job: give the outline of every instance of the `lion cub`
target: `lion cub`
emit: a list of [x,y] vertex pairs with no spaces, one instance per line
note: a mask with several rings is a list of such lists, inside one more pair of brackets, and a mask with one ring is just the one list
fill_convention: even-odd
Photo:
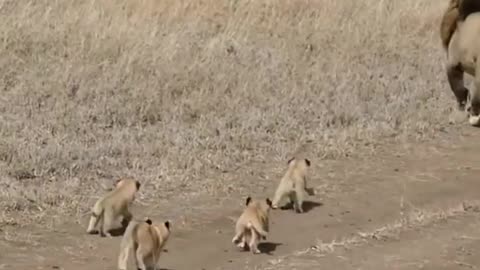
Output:
[[163,248],[166,244],[170,234],[171,226],[171,221],[166,221],[162,223],[154,223],[148,218],[143,221],[138,221],[132,220],[128,225],[120,245],[120,253],[118,259],[118,269],[122,270],[126,270],[129,252],[133,247],[134,253],[134,259],[137,269],[141,270],[152,269],[150,268],[156,269]]
[[269,214],[272,204],[269,198],[262,200],[254,200],[249,196],[246,200],[246,207],[236,223],[235,232],[236,233],[231,242],[238,245],[237,246],[245,250],[248,245],[253,254],[257,254],[260,253],[258,246],[259,238],[266,239],[269,229]]
[[305,196],[306,198],[306,193],[310,195],[313,193],[308,191],[306,179],[307,170],[311,163],[308,159],[299,159],[293,158],[288,161],[288,169],[283,177],[280,182],[277,188],[273,199],[272,208],[277,210],[279,202],[287,195],[291,203],[293,203],[293,209],[298,213],[304,213],[303,204]]
[[133,179],[121,179],[116,181],[115,188],[97,201],[91,211],[91,216],[87,230],[87,233],[92,234],[97,232],[96,228],[101,221],[100,235],[103,237],[107,236],[111,237],[109,231],[112,227],[113,222],[120,216],[124,216],[122,223],[125,227],[132,219],[132,215],[129,210],[129,205],[135,198],[135,194],[140,188],[141,184],[137,181]]

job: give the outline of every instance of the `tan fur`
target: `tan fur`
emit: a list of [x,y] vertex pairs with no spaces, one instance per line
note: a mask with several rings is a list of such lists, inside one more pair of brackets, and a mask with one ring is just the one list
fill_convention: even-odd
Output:
[[[448,43],[447,52],[447,74],[449,85],[456,98],[459,110],[464,110],[466,106],[468,99],[470,99],[470,106],[468,109],[470,116],[469,121],[471,125],[476,126],[480,125],[480,95],[479,91],[480,87],[480,72],[475,71],[480,68],[478,59],[480,58],[480,2],[477,0],[465,0],[455,1],[451,0],[451,6],[455,6],[454,2],[458,2],[458,20]],[[464,72],[474,77],[474,81],[475,87],[470,91],[464,86]],[[446,22],[444,28],[448,28]]]
[[169,238],[171,227],[171,222],[167,221],[162,223],[154,223],[149,219],[140,222],[134,220],[130,221],[124,234],[120,246],[120,251],[118,259],[118,269],[123,270],[127,270],[127,265],[129,252],[132,248],[134,252],[134,259],[136,267],[141,270],[153,269],[157,269],[160,255]]
[[246,249],[247,245],[250,247],[250,251],[254,254],[260,253],[258,246],[260,238],[266,239],[269,231],[269,212],[271,208],[271,202],[268,198],[264,200],[252,200],[250,196],[246,200],[246,207],[236,223],[235,230],[235,235],[231,242],[238,245],[236,246]]
[[457,25],[457,21],[459,17],[459,5],[461,0],[450,0],[449,4],[443,15],[440,25],[440,35],[444,49],[447,50],[449,44],[452,36],[456,29]]
[[90,234],[97,233],[96,228],[101,221],[100,235],[103,237],[106,236],[111,237],[109,231],[112,227],[113,222],[120,216],[124,216],[122,223],[125,227],[132,219],[132,215],[129,210],[129,206],[135,198],[136,193],[140,187],[140,183],[133,179],[121,179],[116,182],[115,189],[111,191],[97,201],[93,207],[87,231]]
[[294,158],[288,161],[288,169],[287,171],[281,180],[277,188],[273,199],[272,206],[273,209],[277,209],[279,204],[284,197],[288,197],[291,203],[293,203],[293,207],[295,211],[300,213],[304,212],[303,205],[304,200],[306,196],[307,188],[306,175],[311,162],[307,159],[296,159]]

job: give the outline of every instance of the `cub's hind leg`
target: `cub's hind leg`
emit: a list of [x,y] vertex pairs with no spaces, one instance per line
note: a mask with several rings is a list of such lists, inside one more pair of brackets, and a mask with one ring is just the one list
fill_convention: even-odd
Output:
[[295,211],[299,213],[303,213],[304,212],[303,205],[305,197],[305,191],[303,186],[299,185],[298,184],[295,188],[295,193],[294,191],[295,197],[295,201],[294,208],[295,206]]
[[249,242],[251,238],[250,234],[250,230],[246,230],[243,235],[241,241],[238,245],[238,247],[242,249],[244,251],[246,251],[249,246],[248,242]]
[[90,218],[88,227],[86,231],[89,234],[95,234],[99,232],[96,228],[101,220],[101,217],[96,215],[95,213],[91,213],[91,217]]
[[243,224],[237,223],[235,227],[235,235],[232,239],[232,243],[235,244],[239,245],[239,240],[241,244],[244,234],[244,229],[245,229]]
[[256,232],[252,227],[250,235],[251,234],[249,246],[250,250],[253,254],[259,254],[260,252],[260,250],[258,248],[259,236],[257,232]]
[[144,261],[143,254],[143,250],[141,246],[140,246],[136,249],[135,254],[135,256],[134,257],[136,266],[138,270],[147,270],[147,268]]
[[297,211],[297,197],[295,192],[290,192],[288,195],[289,203],[294,211]]
[[289,196],[289,195],[293,189],[293,185],[291,183],[285,182],[281,182],[277,188],[277,189],[275,192],[274,197],[272,203],[272,209],[276,209],[280,207],[279,205],[283,199],[284,197]]
[[110,229],[111,231],[114,220],[114,215],[113,210],[109,209],[105,209],[103,219],[103,223],[101,228],[101,232],[100,232],[102,237],[112,237],[112,235],[110,233]]

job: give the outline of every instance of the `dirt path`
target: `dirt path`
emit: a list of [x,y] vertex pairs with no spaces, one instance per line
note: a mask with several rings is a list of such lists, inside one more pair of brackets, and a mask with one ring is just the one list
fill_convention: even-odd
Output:
[[[480,247],[479,213],[472,211],[453,211],[465,202],[475,201],[480,198],[480,185],[478,181],[480,170],[480,142],[473,141],[479,130],[467,128],[461,135],[443,138],[434,144],[396,146],[394,151],[379,151],[377,156],[362,160],[326,162],[311,171],[318,194],[310,199],[318,203],[305,214],[295,214],[288,210],[272,212],[271,235],[261,247],[270,254],[253,255],[248,252],[240,252],[230,243],[233,231],[233,219],[239,215],[244,198],[232,198],[237,204],[225,204],[221,212],[208,213],[211,222],[205,222],[193,230],[175,229],[161,261],[161,268],[179,270],[200,269],[291,269],[320,269],[355,269],[473,269],[480,268],[480,260],[465,254],[475,252],[474,247]],[[49,231],[13,231],[6,229],[0,242],[0,269],[116,269],[116,260],[120,238],[106,239],[85,235],[83,227],[72,224]],[[382,240],[369,240],[357,247],[357,242],[346,251],[342,247],[348,247],[348,239],[357,239],[360,232],[366,234],[380,228],[394,229],[396,233]],[[336,239],[339,244],[330,252],[310,251],[302,255],[295,254],[314,246],[318,248],[329,246],[318,242],[328,243]],[[397,221],[414,216],[420,223],[403,223]],[[440,214],[432,215],[428,213],[448,213],[448,219]]]
[[478,269],[480,265],[479,249],[480,245],[480,232],[478,228],[480,217],[479,213],[463,213],[458,212],[457,216],[453,216],[446,219],[436,220],[426,226],[410,228],[404,232],[396,233],[379,240],[371,240],[358,247],[345,250],[341,248],[334,252],[327,255],[315,251],[300,255],[287,257],[277,264],[264,264],[261,269],[295,269],[300,270],[317,269],[320,264],[322,269],[396,269],[400,270],[415,269]]

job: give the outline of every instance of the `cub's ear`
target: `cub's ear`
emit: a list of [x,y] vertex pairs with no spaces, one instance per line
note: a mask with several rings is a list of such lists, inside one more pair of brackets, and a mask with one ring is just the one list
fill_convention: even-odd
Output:
[[115,181],[113,188],[116,189],[120,188],[125,184],[125,180],[121,178],[116,180]]
[[167,221],[164,222],[165,227],[169,230],[170,230],[171,224],[171,222],[167,220]]
[[266,198],[266,202],[269,207],[272,207],[272,201],[268,198]]
[[150,218],[146,218],[145,221],[147,224],[152,225],[152,220]]
[[287,161],[287,164],[290,164],[294,159],[295,161],[295,157],[293,157]]
[[252,200],[252,199],[249,195],[246,199],[246,206],[250,205],[249,204]]
[[305,160],[305,161],[308,167],[310,167],[311,164],[310,160],[306,159]]

